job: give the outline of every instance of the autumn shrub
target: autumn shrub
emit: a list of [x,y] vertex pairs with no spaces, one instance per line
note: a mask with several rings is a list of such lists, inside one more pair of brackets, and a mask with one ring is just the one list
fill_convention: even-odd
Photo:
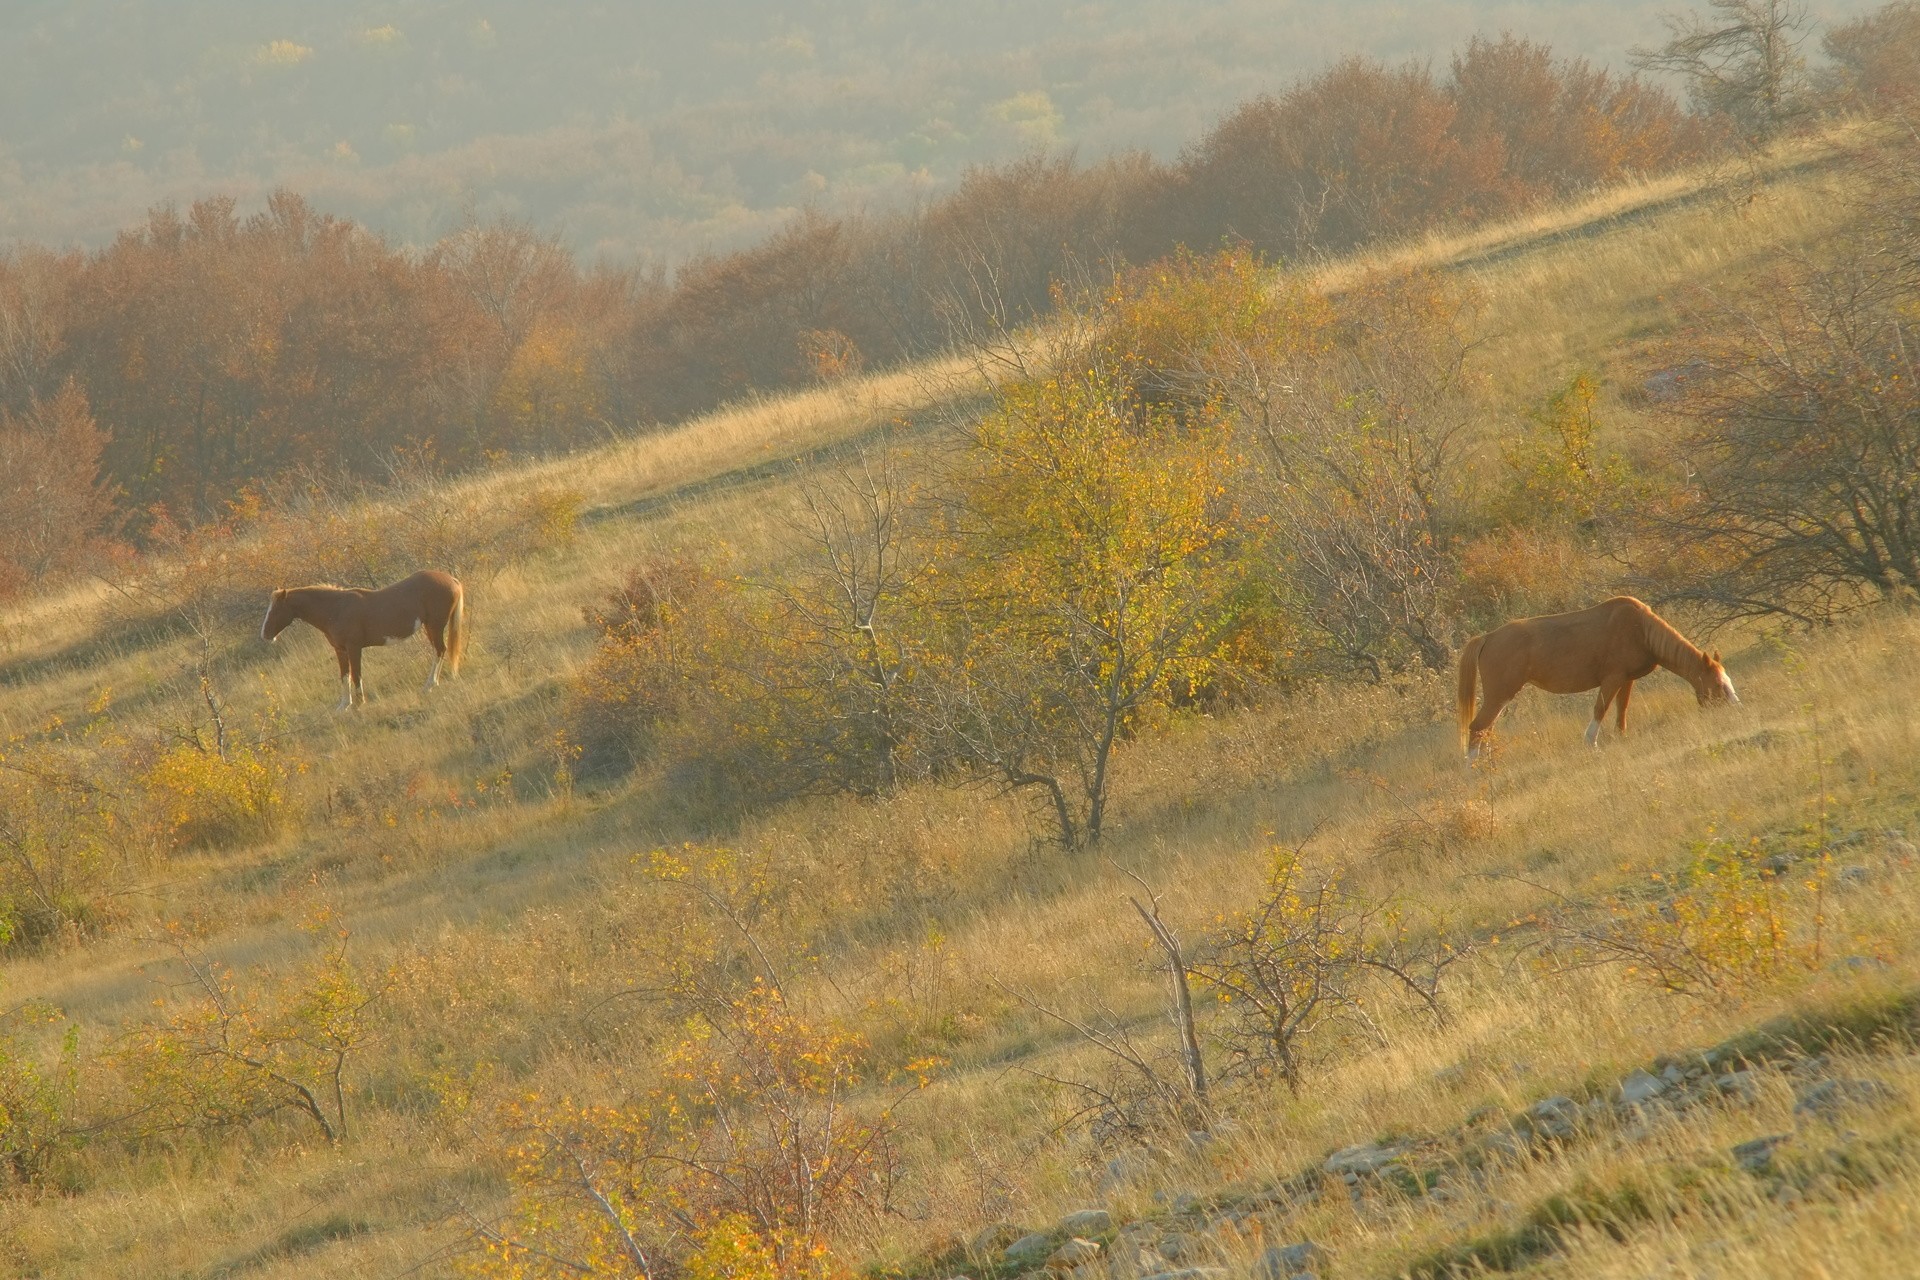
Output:
[[1584,923],[1562,922],[1563,950],[1572,962],[1617,964],[1626,975],[1667,992],[1732,1004],[1767,984],[1818,968],[1824,953],[1826,921],[1825,900],[1830,858],[1818,849],[1801,861],[1788,854],[1771,854],[1757,837],[1742,843],[1711,833],[1693,845],[1686,864],[1676,872],[1652,872],[1642,893],[1609,897],[1598,917]]
[[381,975],[368,972],[349,957],[345,932],[336,932],[317,957],[276,978],[260,973],[243,983],[230,970],[192,950],[177,930],[171,939],[176,962],[184,972],[183,996],[161,1003],[156,1017],[125,1032],[104,1054],[130,1099],[129,1118],[122,1127],[133,1138],[241,1127],[282,1115],[294,1116],[331,1144],[347,1137],[350,1114],[348,1074],[376,1032],[371,1012],[388,985]]
[[1596,377],[1583,371],[1553,393],[1522,422],[1520,431],[1504,443],[1501,452],[1507,486],[1498,513],[1507,523],[1523,525],[1558,525],[1584,529],[1603,519],[1616,518],[1632,494],[1625,460],[1607,451],[1597,438],[1596,404],[1600,390]]
[[798,1012],[774,989],[758,984],[697,1018],[663,1059],[660,1079],[633,1102],[599,1107],[535,1094],[502,1105],[495,1123],[515,1204],[504,1224],[480,1228],[483,1251],[468,1264],[474,1274],[491,1277],[599,1275],[649,1277],[664,1273],[813,1280],[839,1270],[830,1253],[832,1232],[856,1212],[883,1212],[890,1205],[895,1168],[893,1103],[861,1104],[855,1095],[866,1069],[863,1041],[841,1027]]
[[179,743],[164,751],[147,771],[143,782],[161,807],[166,822],[180,847],[229,847],[259,842],[279,833],[291,814],[287,788],[293,769],[269,741],[249,746],[234,746],[223,752],[192,743]]
[[41,1184],[61,1152],[81,1145],[83,1124],[77,1114],[79,1090],[79,1048],[77,1024],[68,1024],[56,1047],[45,1046],[39,1028],[60,1021],[54,1009],[33,1001],[0,1015],[0,1193],[14,1186]]
[[122,905],[161,850],[138,789],[120,775],[118,746],[101,738],[107,730],[98,724],[65,737],[60,729],[35,739],[17,738],[0,744],[0,949],[37,946],[59,938],[96,933],[124,914]]
[[713,607],[722,584],[691,555],[675,553],[654,556],[629,569],[622,583],[582,610],[584,619],[599,636],[594,654],[569,683],[563,715],[569,737],[584,749],[584,766],[597,770],[629,763],[648,754],[664,726],[689,706],[691,669],[700,654],[704,611]]
[[930,746],[913,715],[925,639],[928,583],[938,571],[924,521],[927,494],[907,476],[891,451],[865,455],[839,475],[803,483],[790,523],[797,551],[778,574],[743,581],[722,642],[711,647],[705,716],[732,727],[730,771],[738,778],[758,778],[756,789],[780,795],[832,792],[879,795],[931,769]]

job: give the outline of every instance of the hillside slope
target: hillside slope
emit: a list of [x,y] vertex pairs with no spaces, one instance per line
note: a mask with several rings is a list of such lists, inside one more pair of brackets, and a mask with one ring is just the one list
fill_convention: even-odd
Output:
[[[509,1198],[491,1108],[528,1090],[617,1098],[625,1065],[658,1056],[664,1035],[636,991],[668,935],[697,932],[698,903],[646,870],[650,850],[724,847],[775,885],[760,924],[810,1003],[856,1021],[890,1061],[933,1053],[947,1064],[903,1109],[901,1215],[868,1221],[850,1243],[860,1264],[1018,1273],[998,1248],[954,1251],[996,1221],[1042,1227],[1097,1200],[1140,1229],[1089,1228],[1128,1274],[1209,1261],[1248,1267],[1267,1245],[1310,1239],[1333,1253],[1322,1275],[1456,1274],[1481,1263],[1587,1276],[1696,1268],[1710,1255],[1733,1274],[1829,1268],[1892,1275],[1888,1254],[1849,1241],[1915,1226],[1914,1068],[1893,1046],[1909,1027],[1917,958],[1910,922],[1920,790],[1915,722],[1896,697],[1920,675],[1920,623],[1891,617],[1811,638],[1748,630],[1721,638],[1745,703],[1704,716],[1677,680],[1648,681],[1628,741],[1581,746],[1586,700],[1525,695],[1502,723],[1499,764],[1467,774],[1459,767],[1448,690],[1424,678],[1182,721],[1126,747],[1111,835],[1095,854],[1038,846],[1022,803],[987,792],[916,788],[882,802],[822,798],[758,808],[689,784],[666,760],[614,781],[577,781],[560,730],[564,683],[593,650],[582,615],[641,555],[688,540],[725,541],[748,572],[768,572],[791,552],[787,513],[802,477],[885,435],[908,459],[928,459],[979,385],[960,360],[717,414],[665,434],[426,490],[415,501],[481,514],[541,491],[579,495],[577,531],[470,573],[475,641],[464,677],[423,700],[424,646],[369,653],[370,709],[336,716],[330,655],[303,629],[267,650],[251,635],[255,609],[214,598],[190,616],[164,582],[37,602],[5,616],[0,731],[31,740],[56,718],[106,744],[207,733],[206,689],[229,725],[285,753],[298,821],[264,839],[185,848],[152,865],[103,933],[10,955],[0,973],[5,1002],[45,1000],[97,1056],[160,997],[179,998],[184,954],[230,964],[246,990],[270,991],[346,933],[359,963],[387,975],[375,1034],[356,1060],[353,1126],[337,1145],[289,1125],[92,1146],[72,1156],[62,1188],[0,1200],[0,1254],[25,1275],[383,1275],[448,1273]],[[1122,1163],[1069,1126],[1057,1079],[1101,1080],[1101,1054],[1051,1013],[1158,1038],[1165,979],[1128,897],[1150,883],[1174,927],[1195,938],[1258,896],[1276,848],[1299,845],[1371,901],[1415,903],[1477,944],[1448,976],[1444,1024],[1396,1006],[1375,1013],[1381,1045],[1347,1044],[1302,1091],[1238,1094],[1209,1140]],[[1738,275],[1768,246],[1812,244],[1832,225],[1837,174],[1803,154],[1730,197],[1706,174],[1323,270],[1334,283],[1376,266],[1434,265],[1471,277],[1485,296],[1486,358],[1504,395],[1526,404],[1582,366],[1610,379],[1615,429],[1632,434],[1640,348],[1684,316],[1685,293]],[[1733,999],[1679,1000],[1612,966],[1543,965],[1546,917],[1567,903],[1626,912],[1713,840],[1759,842],[1822,888],[1818,954],[1793,935],[1788,975]],[[1791,1011],[1814,1029],[1745,1048],[1760,1067],[1712,1107],[1599,1109],[1534,1162],[1473,1159],[1508,1116],[1551,1096],[1604,1099],[1631,1070],[1701,1050]],[[1848,1132],[1795,1105],[1833,1075],[1877,1082]],[[263,527],[236,532],[229,564],[312,554]],[[1337,1147],[1388,1142],[1372,1173],[1308,1177]],[[1793,1133],[1763,1177],[1727,1155],[1736,1141]],[[409,516],[393,507],[339,516],[345,534]],[[1837,1024],[1860,1034],[1830,1047],[1817,1031]]]

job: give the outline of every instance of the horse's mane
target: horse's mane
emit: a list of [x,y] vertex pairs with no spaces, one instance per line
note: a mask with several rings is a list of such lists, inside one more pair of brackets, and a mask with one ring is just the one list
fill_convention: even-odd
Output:
[[1691,681],[1696,681],[1705,675],[1707,661],[1704,653],[1650,608],[1642,605],[1644,635],[1649,647],[1661,665]]

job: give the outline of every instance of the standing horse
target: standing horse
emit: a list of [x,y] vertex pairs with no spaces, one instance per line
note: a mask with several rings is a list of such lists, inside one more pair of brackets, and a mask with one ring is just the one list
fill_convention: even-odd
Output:
[[[1637,598],[1619,595],[1584,610],[1511,621],[1467,643],[1459,660],[1458,710],[1460,730],[1471,761],[1478,756],[1495,719],[1523,686],[1530,684],[1553,693],[1599,692],[1585,738],[1596,746],[1609,704],[1617,702],[1617,727],[1623,733],[1633,682],[1662,666],[1693,684],[1699,703],[1739,699],[1716,653],[1703,653]],[[1483,694],[1477,715],[1474,711],[1476,676]]]
[[436,655],[425,689],[436,687],[443,659],[451,675],[457,675],[465,640],[463,587],[458,580],[446,573],[429,569],[378,590],[321,585],[274,590],[261,630],[262,640],[273,641],[294,620],[304,620],[321,632],[335,649],[342,684],[341,711],[366,701],[361,670],[361,650],[413,635],[423,622]]

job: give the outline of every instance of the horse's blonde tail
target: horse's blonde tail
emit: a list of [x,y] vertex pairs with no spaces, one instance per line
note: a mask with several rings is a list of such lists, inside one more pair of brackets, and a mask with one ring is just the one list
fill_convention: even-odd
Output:
[[449,674],[457,676],[464,650],[466,635],[464,612],[464,588],[456,583],[454,590],[454,597],[445,629],[446,657]]
[[1469,735],[1475,712],[1476,690],[1478,675],[1478,659],[1485,636],[1477,636],[1470,640],[1463,649],[1459,660],[1458,675],[1458,725],[1463,748],[1470,746]]

